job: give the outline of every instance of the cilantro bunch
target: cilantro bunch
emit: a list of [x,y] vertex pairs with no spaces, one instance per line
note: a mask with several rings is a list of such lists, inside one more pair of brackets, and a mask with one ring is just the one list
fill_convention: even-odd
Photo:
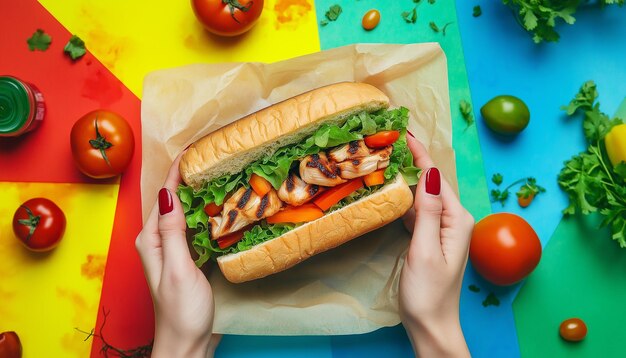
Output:
[[[555,42],[559,40],[559,35],[555,28],[557,21],[561,20],[570,25],[575,23],[574,14],[580,6],[588,2],[584,0],[502,0],[504,4],[509,6],[515,13],[518,23],[526,30],[533,35],[533,42],[539,43],[543,41]],[[610,5],[614,4],[620,6],[624,5],[624,0],[598,0],[597,2],[602,6]]]
[[611,119],[604,113],[600,111],[599,104],[596,100],[598,94],[594,81],[588,81],[580,89],[578,93],[568,106],[561,107],[571,116],[580,111],[584,112],[583,125],[584,133],[589,145],[586,151],[575,156],[566,162],[558,177],[558,182],[561,188],[567,193],[569,200],[569,206],[564,210],[565,214],[571,215],[579,211],[586,215],[594,212],[598,212],[605,217],[601,225],[610,227],[612,234],[612,239],[617,241],[622,248],[626,248],[626,164],[622,162],[614,168],[607,155],[604,142],[604,138],[611,128],[622,123],[623,119],[615,118]]

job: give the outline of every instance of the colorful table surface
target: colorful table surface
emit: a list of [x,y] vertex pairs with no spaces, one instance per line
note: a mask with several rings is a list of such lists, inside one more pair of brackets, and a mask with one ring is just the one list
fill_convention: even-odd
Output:
[[[249,34],[230,42],[206,34],[195,20],[187,2],[102,0],[44,0],[0,1],[0,74],[10,74],[37,84],[47,98],[48,115],[42,128],[20,140],[0,141],[0,214],[9,219],[15,206],[31,196],[47,196],[58,202],[68,215],[68,229],[63,244],[50,255],[28,255],[13,241],[9,221],[0,224],[0,269],[4,277],[0,282],[0,330],[18,330],[25,346],[25,357],[99,356],[102,343],[96,338],[92,346],[75,327],[88,331],[94,328],[116,346],[129,348],[150,342],[153,326],[151,302],[132,243],[141,226],[139,197],[140,145],[129,168],[120,180],[97,182],[81,176],[72,163],[67,134],[75,119],[95,108],[107,108],[126,116],[140,144],[140,101],[143,76],[149,71],[199,62],[254,61],[271,62],[342,45],[361,42],[407,43],[437,41],[447,54],[453,130],[461,199],[478,220],[491,212],[507,210],[522,215],[535,227],[545,248],[540,266],[524,283],[508,288],[496,288],[481,280],[470,266],[466,271],[461,304],[462,325],[472,353],[476,357],[597,356],[626,356],[621,327],[626,313],[620,306],[626,294],[626,256],[598,225],[597,217],[561,219],[561,209],[567,205],[565,195],[557,188],[556,177],[563,161],[584,148],[580,120],[566,120],[558,106],[566,104],[586,79],[596,80],[604,112],[626,114],[626,105],[618,108],[626,93],[625,9],[589,6],[578,14],[575,26],[560,26],[561,42],[536,46],[500,2],[438,0],[433,4],[424,1],[417,6],[418,21],[408,25],[399,15],[415,6],[408,0],[382,5],[376,1],[320,0],[267,0],[261,21]],[[326,337],[271,337],[225,336],[217,352],[217,356],[240,357],[288,356],[295,357],[412,357],[411,348],[401,325],[362,335]],[[531,107],[531,126],[513,140],[504,140],[488,131],[475,109],[476,124],[467,128],[457,109],[460,100],[472,101],[476,110],[492,96],[505,93],[520,96]],[[499,171],[507,180],[532,175],[548,190],[524,211],[511,203],[504,207],[489,203],[487,178]],[[581,345],[566,344],[556,336],[559,322],[573,315],[586,319],[591,332]],[[75,64],[62,55],[62,48],[73,32],[85,39],[89,53]],[[46,52],[29,52],[25,40],[39,27],[53,37],[52,47]],[[382,22],[372,33],[360,29],[360,16],[374,6],[381,10]],[[324,27],[317,27],[327,8],[336,2],[344,8],[338,20]],[[483,307],[481,301],[492,291],[502,300],[500,306]],[[429,21],[449,25],[446,34],[432,32]],[[472,18],[472,6],[481,4],[483,16]],[[470,283],[481,287],[480,294],[468,291]]]

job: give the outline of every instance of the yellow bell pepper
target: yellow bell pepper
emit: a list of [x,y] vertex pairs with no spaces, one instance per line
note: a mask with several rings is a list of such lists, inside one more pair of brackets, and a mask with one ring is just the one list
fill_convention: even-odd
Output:
[[613,127],[610,131],[605,137],[605,145],[609,158],[611,162],[614,167],[622,162],[626,162],[626,124],[621,124]]

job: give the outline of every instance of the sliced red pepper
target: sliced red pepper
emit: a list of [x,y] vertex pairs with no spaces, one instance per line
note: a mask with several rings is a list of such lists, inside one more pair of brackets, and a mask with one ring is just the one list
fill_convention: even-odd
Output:
[[255,174],[252,174],[249,183],[252,188],[256,194],[262,197],[266,195],[272,188],[271,184],[264,178]]
[[220,249],[224,249],[229,247],[240,241],[243,237],[244,232],[248,229],[246,228],[230,234],[221,237],[217,239],[218,247],[219,245]]
[[222,210],[223,209],[223,205],[219,205],[219,206],[214,203],[208,203],[204,208],[204,210],[207,215],[212,217],[218,215]]
[[266,219],[269,224],[284,223],[299,223],[312,221],[322,217],[324,214],[320,208],[313,204],[305,204],[300,206],[294,207],[290,206],[282,210],[270,217]]
[[368,187],[384,184],[385,179],[384,175],[385,169],[380,169],[364,176],[363,178],[364,182]]
[[321,210],[325,211],[355,191],[363,187],[363,178],[357,178],[343,184],[330,188],[320,195],[313,201],[315,205],[319,207]]

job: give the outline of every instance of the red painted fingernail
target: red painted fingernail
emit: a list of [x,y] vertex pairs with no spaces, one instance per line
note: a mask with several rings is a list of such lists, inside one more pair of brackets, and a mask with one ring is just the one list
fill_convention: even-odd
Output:
[[173,202],[171,194],[168,189],[164,188],[161,188],[158,194],[159,211],[160,215],[164,215],[172,211],[173,209]]
[[407,134],[411,136],[412,138],[416,138],[415,137],[407,128]]
[[439,195],[441,188],[441,182],[440,173],[437,168],[434,167],[427,170],[425,184],[425,189],[428,194],[435,195]]

